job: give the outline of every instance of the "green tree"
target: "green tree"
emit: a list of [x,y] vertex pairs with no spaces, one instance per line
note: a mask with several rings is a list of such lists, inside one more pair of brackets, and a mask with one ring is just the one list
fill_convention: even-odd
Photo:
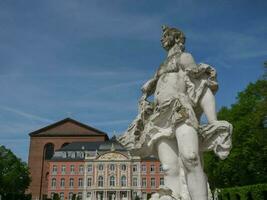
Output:
[[55,193],[53,196],[53,200],[60,200],[60,197],[58,193]]
[[264,64],[264,73],[263,78],[265,78],[266,80],[267,76],[267,61],[265,61]]
[[233,147],[229,156],[226,160],[220,161],[212,152],[205,154],[205,170],[208,175],[210,184],[212,188],[217,187],[227,187],[240,186],[267,182],[267,126],[266,122],[267,118],[267,81],[265,77],[255,82],[248,85],[246,89],[238,94],[236,103],[229,108],[223,107],[219,112],[217,117],[221,120],[226,120],[233,124],[233,134],[232,139],[233,143]]
[[5,148],[4,146],[0,146],[0,195],[2,196],[2,200],[15,200],[30,199],[29,195],[24,195],[25,191],[28,187],[30,183],[29,170],[26,163],[21,161],[21,159],[17,158],[10,150]]

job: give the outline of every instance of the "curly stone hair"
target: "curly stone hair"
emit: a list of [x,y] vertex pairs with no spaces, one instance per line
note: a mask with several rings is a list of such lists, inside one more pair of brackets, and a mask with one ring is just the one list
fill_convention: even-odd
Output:
[[162,28],[163,34],[168,33],[172,35],[173,35],[174,39],[175,39],[175,43],[179,45],[180,49],[183,50],[185,49],[185,42],[186,38],[184,33],[180,30],[175,28],[169,27],[165,25],[163,25]]

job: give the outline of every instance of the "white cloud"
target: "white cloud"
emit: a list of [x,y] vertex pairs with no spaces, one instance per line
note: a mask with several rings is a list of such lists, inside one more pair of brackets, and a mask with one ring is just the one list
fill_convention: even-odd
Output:
[[53,121],[49,119],[41,117],[37,115],[32,114],[22,111],[18,109],[13,108],[6,106],[0,106],[0,110],[1,108],[2,110],[10,112],[15,114],[26,118],[31,120],[35,120],[48,123],[52,123]]

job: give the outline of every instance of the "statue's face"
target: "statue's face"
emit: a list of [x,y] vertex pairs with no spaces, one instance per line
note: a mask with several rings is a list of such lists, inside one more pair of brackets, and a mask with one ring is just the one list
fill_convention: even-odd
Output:
[[173,35],[170,31],[165,31],[162,36],[161,41],[162,47],[166,50],[168,51],[169,50],[173,47],[175,43],[175,39]]

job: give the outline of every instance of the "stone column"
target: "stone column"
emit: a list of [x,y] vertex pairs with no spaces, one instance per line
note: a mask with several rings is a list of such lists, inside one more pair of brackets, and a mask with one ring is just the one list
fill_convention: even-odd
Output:
[[107,200],[107,191],[105,190],[104,189],[103,194],[104,198],[102,199]]
[[120,199],[119,194],[120,194],[119,191],[116,191],[116,200],[119,200]]

